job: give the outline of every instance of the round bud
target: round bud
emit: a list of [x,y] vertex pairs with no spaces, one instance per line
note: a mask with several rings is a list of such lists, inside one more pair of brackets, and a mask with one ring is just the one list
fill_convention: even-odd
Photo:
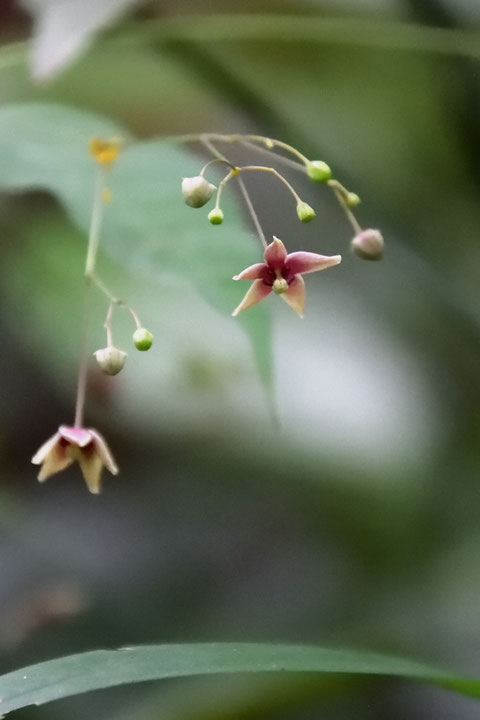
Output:
[[126,360],[127,354],[113,346],[109,346],[98,350],[94,354],[96,360],[100,368],[103,373],[112,376],[118,374],[123,369]]
[[208,213],[208,218],[211,224],[215,225],[219,225],[223,222],[224,216],[223,211],[219,208],[215,208]]
[[301,201],[297,205],[297,214],[299,218],[302,222],[309,222],[315,217],[315,213],[312,207],[305,202]]
[[145,328],[138,328],[133,335],[133,340],[136,348],[141,351],[145,351],[149,350],[152,345],[153,341],[153,335]]
[[309,161],[306,166],[307,174],[313,181],[318,182],[326,182],[331,179],[332,175],[331,168],[324,161],[316,160],[314,161]]
[[286,279],[282,278],[276,278],[273,284],[273,291],[277,294],[281,294],[285,293],[288,289],[288,284]]
[[195,176],[197,177],[184,178],[182,182],[182,192],[185,203],[189,206],[195,208],[199,208],[205,205],[209,201],[216,189],[214,185],[210,183],[202,176]]
[[353,239],[351,245],[353,252],[359,257],[366,260],[379,260],[382,258],[384,249],[384,240],[379,230],[373,229],[367,229],[357,234]]
[[350,207],[355,207],[359,205],[361,201],[360,197],[355,193],[351,192],[348,192],[346,199],[347,205]]

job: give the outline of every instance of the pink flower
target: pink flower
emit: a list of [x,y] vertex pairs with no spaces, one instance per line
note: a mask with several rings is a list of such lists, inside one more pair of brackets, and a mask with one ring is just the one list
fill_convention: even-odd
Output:
[[318,271],[336,265],[341,262],[341,255],[325,256],[314,253],[300,251],[288,254],[282,241],[275,237],[273,241],[266,249],[264,255],[265,262],[255,264],[247,268],[238,275],[234,276],[234,280],[246,279],[254,281],[240,304],[233,312],[234,317],[242,311],[258,303],[273,291],[278,294],[302,317],[305,303],[305,286],[302,274]]
[[104,439],[95,429],[87,429],[76,427],[69,427],[61,425],[54,435],[41,446],[32,459],[32,463],[42,465],[38,478],[41,483],[52,475],[65,469],[74,462],[78,461],[89,491],[96,494],[100,492],[100,485],[101,473],[104,466],[114,475],[118,473],[118,468]]

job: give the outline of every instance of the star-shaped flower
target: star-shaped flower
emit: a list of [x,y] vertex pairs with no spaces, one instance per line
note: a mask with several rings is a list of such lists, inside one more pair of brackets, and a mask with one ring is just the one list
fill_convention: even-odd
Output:
[[41,483],[52,475],[65,469],[74,462],[78,461],[89,491],[98,495],[101,489],[100,485],[101,473],[104,466],[113,474],[118,474],[118,468],[104,439],[95,429],[87,429],[75,427],[60,426],[57,432],[42,445],[32,459],[32,463],[42,465],[38,478]]
[[254,281],[240,304],[233,312],[234,317],[242,311],[258,303],[273,291],[280,296],[302,317],[305,303],[305,286],[302,275],[331,267],[341,262],[341,255],[327,256],[301,251],[288,254],[283,242],[274,236],[273,242],[265,250],[264,257],[265,263],[257,263],[247,268],[238,275],[234,276],[234,280],[248,279]]

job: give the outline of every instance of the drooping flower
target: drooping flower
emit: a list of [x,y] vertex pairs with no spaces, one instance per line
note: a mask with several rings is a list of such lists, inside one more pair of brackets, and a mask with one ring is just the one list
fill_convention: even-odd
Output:
[[32,458],[32,463],[42,465],[38,477],[39,482],[43,482],[52,475],[69,467],[73,462],[78,461],[87,486],[91,493],[98,494],[101,489],[100,483],[102,470],[104,466],[115,476],[118,472],[118,468],[105,440],[95,429],[90,428],[70,427],[62,425],[55,434],[44,443]]
[[272,292],[280,295],[302,318],[305,302],[305,285],[302,276],[304,274],[322,270],[335,265],[341,262],[341,255],[325,256],[314,253],[301,251],[288,254],[283,242],[274,236],[273,242],[266,249],[264,255],[265,263],[257,263],[247,268],[238,275],[234,276],[234,280],[248,279],[254,281],[240,304],[233,312],[233,316],[261,301]]

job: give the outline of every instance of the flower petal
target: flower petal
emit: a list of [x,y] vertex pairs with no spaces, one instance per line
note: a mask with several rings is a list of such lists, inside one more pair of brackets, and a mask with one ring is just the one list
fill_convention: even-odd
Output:
[[241,302],[232,314],[235,317],[242,311],[260,302],[264,298],[272,292],[272,287],[267,285],[261,280],[258,279],[254,281]]
[[233,280],[239,280],[246,279],[250,280],[263,279],[268,271],[268,266],[264,263],[257,263],[248,267],[239,274],[233,277]]
[[57,442],[52,446],[42,462],[42,466],[38,475],[38,479],[41,483],[51,476],[65,469],[71,465],[73,461],[68,452],[69,446],[62,443],[60,435]]
[[100,455],[98,454],[94,445],[93,445],[81,450],[77,450],[78,454],[77,458],[83,475],[89,491],[94,494],[99,494],[101,491],[101,474],[103,467],[103,461]]
[[39,464],[43,463],[45,459],[52,449],[57,443],[60,440],[61,434],[57,431],[54,435],[45,442],[34,455],[30,461],[34,464]]
[[325,269],[341,263],[341,255],[330,256],[326,256],[314,253],[301,251],[288,254],[285,262],[285,266],[292,275],[309,273]]
[[281,296],[298,314],[302,319],[303,317],[305,298],[305,284],[301,275],[296,275],[294,279],[289,286],[287,291],[283,294]]
[[101,459],[104,466],[108,469],[111,474],[116,475],[119,471],[118,467],[108,446],[104,438],[94,429],[88,429],[92,437],[94,446],[97,453]]
[[92,441],[92,437],[89,430],[83,428],[77,427],[59,426],[59,432],[62,437],[70,443],[79,447],[82,448],[88,445]]
[[283,269],[287,255],[287,251],[282,241],[274,236],[273,242],[267,247],[264,254],[265,262],[272,270]]

